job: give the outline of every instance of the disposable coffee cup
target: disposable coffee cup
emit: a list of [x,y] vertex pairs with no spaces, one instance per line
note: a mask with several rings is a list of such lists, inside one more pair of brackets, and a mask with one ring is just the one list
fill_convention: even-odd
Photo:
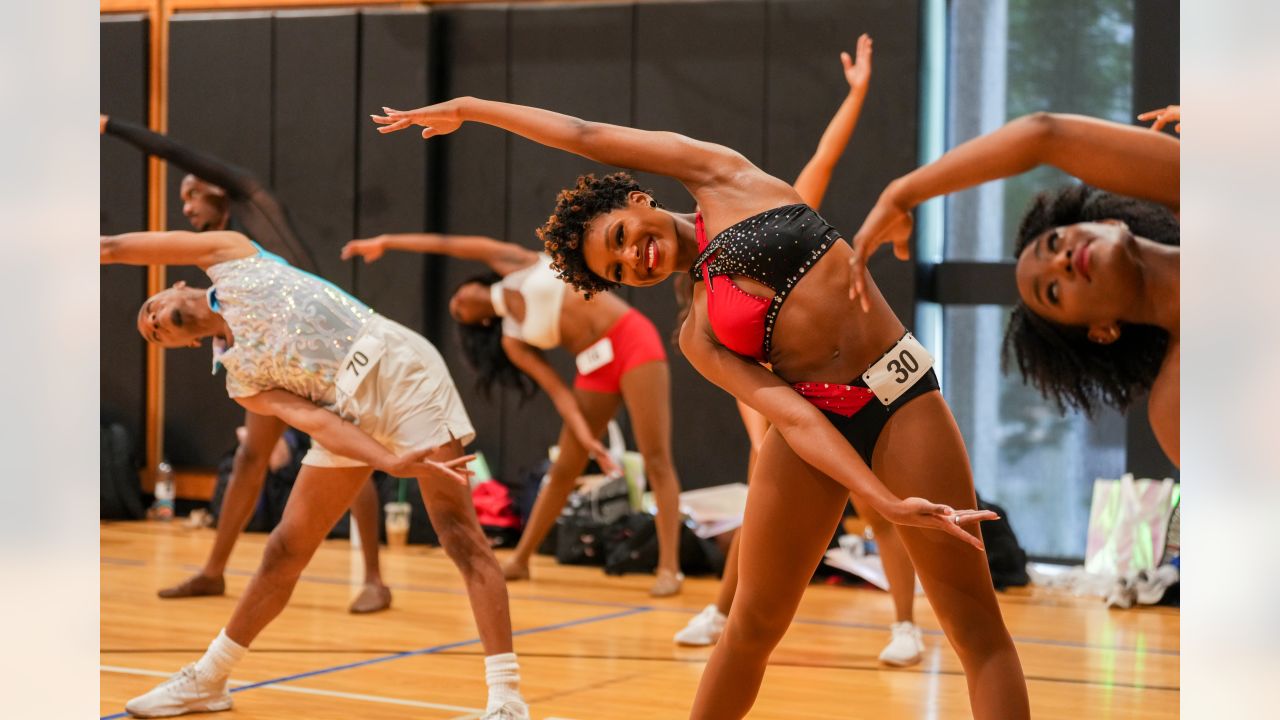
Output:
[[403,547],[407,545],[410,525],[411,505],[405,502],[393,502],[385,504],[385,525],[388,547]]

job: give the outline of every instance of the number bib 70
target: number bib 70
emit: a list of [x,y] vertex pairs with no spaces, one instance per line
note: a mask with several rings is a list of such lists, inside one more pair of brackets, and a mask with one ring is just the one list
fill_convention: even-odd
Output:
[[933,367],[933,358],[925,348],[908,332],[894,347],[861,376],[883,405],[888,406],[909,389]]
[[355,395],[356,391],[365,378],[372,374],[378,361],[386,350],[384,342],[379,338],[366,335],[355,342],[350,351],[344,359],[335,379],[335,384],[340,391],[349,396]]

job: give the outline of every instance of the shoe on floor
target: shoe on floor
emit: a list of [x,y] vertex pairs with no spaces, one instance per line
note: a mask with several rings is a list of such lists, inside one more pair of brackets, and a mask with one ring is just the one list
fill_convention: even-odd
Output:
[[505,579],[509,581],[526,580],[530,578],[529,566],[508,561],[501,564],[502,571]]
[[681,592],[684,577],[682,573],[666,571],[658,571],[657,577],[650,589],[649,593],[651,597],[666,597],[675,595]]
[[366,584],[358,596],[354,599],[349,608],[349,612],[353,614],[367,614],[381,611],[389,608],[391,604],[391,590],[383,584],[373,585]]
[[689,646],[706,646],[715,644],[723,632],[728,617],[720,613],[715,604],[710,604],[697,615],[689,621],[685,628],[675,634],[674,639],[677,644]]
[[879,660],[883,663],[895,667],[906,667],[920,662],[924,648],[920,629],[910,621],[894,622],[891,626],[892,638],[879,656]]
[[206,596],[222,596],[225,591],[225,582],[223,576],[211,577],[198,574],[177,585],[169,588],[159,590],[157,594],[161,599],[171,599]]
[[495,710],[487,713],[482,716],[480,720],[530,720],[530,715],[528,707],[525,703],[519,702],[507,702]]
[[131,716],[147,718],[176,716],[194,712],[212,712],[228,710],[232,707],[232,699],[228,692],[226,679],[210,681],[199,676],[193,664],[189,664],[162,683],[145,694],[130,700],[126,705],[126,710]]

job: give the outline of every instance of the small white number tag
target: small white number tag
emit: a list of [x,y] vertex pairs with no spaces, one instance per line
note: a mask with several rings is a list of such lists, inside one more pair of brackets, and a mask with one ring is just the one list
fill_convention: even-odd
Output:
[[908,332],[894,347],[861,376],[883,405],[888,406],[909,389],[925,374],[933,367],[933,358],[925,348]]
[[613,348],[611,340],[607,337],[600,340],[581,352],[576,357],[576,365],[579,372],[583,375],[587,375],[609,364],[614,358]]
[[366,377],[372,373],[377,363],[386,350],[383,340],[367,335],[356,341],[343,361],[335,380],[338,389],[348,396],[352,396]]

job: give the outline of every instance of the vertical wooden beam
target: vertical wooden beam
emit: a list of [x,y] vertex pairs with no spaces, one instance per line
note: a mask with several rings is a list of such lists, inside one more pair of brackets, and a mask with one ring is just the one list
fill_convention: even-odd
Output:
[[[153,130],[164,133],[167,128],[169,18],[171,13],[170,0],[151,0],[149,12],[149,100],[148,123]],[[148,343],[147,358],[146,447],[146,465],[143,482],[144,487],[154,487],[157,467],[164,457],[164,348]],[[163,231],[165,224],[165,178],[166,164],[156,156],[148,156],[148,230]],[[147,276],[148,296],[158,292],[166,286],[166,268],[162,266],[149,266]]]

